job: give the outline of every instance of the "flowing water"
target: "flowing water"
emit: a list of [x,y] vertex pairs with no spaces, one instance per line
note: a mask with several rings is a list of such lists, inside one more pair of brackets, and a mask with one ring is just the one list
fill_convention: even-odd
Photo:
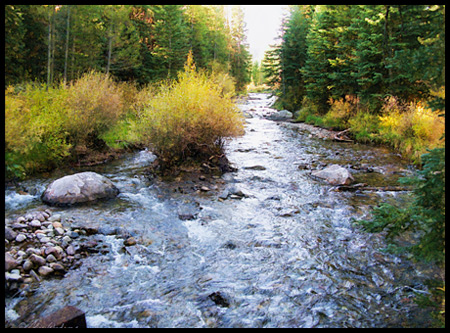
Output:
[[[66,305],[76,306],[85,312],[88,327],[373,327],[420,326],[426,322],[428,313],[419,309],[413,300],[417,292],[428,293],[424,281],[432,275],[431,270],[411,263],[407,258],[384,253],[380,250],[385,246],[383,235],[365,233],[351,221],[367,216],[373,206],[382,201],[400,201],[405,199],[405,192],[338,192],[325,183],[312,179],[302,165],[340,164],[351,169],[357,182],[364,182],[374,186],[396,185],[398,177],[412,172],[399,156],[384,148],[319,139],[305,127],[267,120],[263,115],[275,111],[268,108],[273,101],[267,94],[250,94],[250,99],[239,106],[254,117],[246,119],[246,135],[228,142],[227,157],[238,170],[211,181],[195,179],[167,182],[147,178],[146,167],[156,157],[148,151],[142,151],[105,165],[89,168],[110,178],[121,191],[117,199],[86,206],[67,208],[51,208],[53,212],[63,215],[63,224],[70,223],[123,229],[135,236],[138,244],[124,248],[123,239],[116,235],[98,234],[91,236],[103,245],[106,251],[89,255],[78,268],[72,269],[62,278],[44,279],[33,293],[6,299],[5,316],[10,320],[32,313],[38,316],[45,316]],[[53,174],[50,180],[37,178],[21,183],[29,194],[19,194],[16,189],[7,189],[5,193],[6,217],[13,219],[29,210],[49,208],[40,202],[39,197],[51,180],[76,170],[65,170]],[[225,189],[234,186],[247,195],[242,198],[235,195],[222,200],[218,197]],[[193,219],[185,220],[179,218],[180,209],[189,209],[195,212]],[[364,165],[371,166],[373,173],[358,171]],[[206,184],[211,191],[197,191]]]

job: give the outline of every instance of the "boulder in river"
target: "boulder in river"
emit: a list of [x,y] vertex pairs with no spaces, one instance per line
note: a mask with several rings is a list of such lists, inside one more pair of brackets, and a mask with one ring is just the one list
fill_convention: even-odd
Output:
[[293,116],[292,112],[291,112],[287,110],[284,110],[276,112],[272,114],[268,117],[268,118],[272,120],[284,120],[291,119]]
[[84,203],[101,199],[106,199],[113,198],[118,195],[119,191],[113,183],[107,178],[94,172],[82,172],[57,179],[50,184],[43,193],[41,198],[44,203],[55,206],[67,206]]
[[328,166],[322,170],[317,170],[312,172],[311,175],[318,178],[324,179],[332,185],[347,185],[351,184],[354,180],[351,174],[347,169],[336,164]]

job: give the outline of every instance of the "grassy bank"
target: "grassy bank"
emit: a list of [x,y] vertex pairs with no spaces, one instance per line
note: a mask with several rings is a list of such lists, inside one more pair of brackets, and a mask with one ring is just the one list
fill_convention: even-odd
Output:
[[200,151],[211,152],[227,137],[238,135],[242,127],[242,122],[234,105],[231,100],[234,90],[233,80],[225,73],[198,73],[191,62],[177,80],[137,88],[134,84],[117,82],[110,76],[95,72],[87,73],[79,79],[66,86],[62,84],[52,87],[31,83],[6,87],[5,95],[5,180],[22,179],[35,173],[53,169],[64,163],[78,163],[96,155],[102,158],[111,151],[136,146],[151,146],[163,160],[200,157]]
[[[338,100],[329,99],[330,108],[326,114],[320,114],[316,106],[305,99],[302,107],[296,114],[296,120],[321,127],[339,130],[350,129],[347,133],[358,142],[383,144],[393,147],[403,156],[416,164],[421,164],[421,156],[429,149],[446,146],[443,136],[445,131],[445,118],[442,116],[446,110],[432,110],[425,101],[412,102],[407,104],[401,102],[393,96],[386,98],[381,109],[376,115],[361,106],[357,98],[348,96]],[[445,98],[445,88],[435,93],[438,97]]]

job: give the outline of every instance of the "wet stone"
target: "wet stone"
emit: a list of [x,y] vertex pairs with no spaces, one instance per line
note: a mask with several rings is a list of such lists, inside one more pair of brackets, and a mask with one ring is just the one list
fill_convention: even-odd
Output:
[[15,239],[15,241],[19,243],[22,242],[27,239],[26,235],[22,234],[18,234]]
[[16,261],[10,253],[6,252],[5,255],[5,271],[9,271],[13,269],[18,266],[19,263]]
[[38,228],[41,227],[41,221],[37,220],[33,220],[28,224],[32,227]]
[[32,261],[28,259],[26,260],[25,260],[22,266],[25,271],[30,271],[33,267],[34,266]]
[[52,274],[54,270],[51,268],[47,266],[41,266],[40,268],[39,266],[38,273],[42,276],[46,276]]
[[30,257],[30,260],[35,264],[39,266],[45,265],[46,264],[46,260],[42,257],[38,255],[34,254],[33,253]]
[[214,292],[208,295],[208,298],[212,300],[216,305],[223,307],[229,307],[230,305],[229,301],[225,295],[222,292],[218,291],[219,292]]
[[137,242],[135,238],[134,237],[130,237],[128,238],[124,241],[124,245],[127,246],[132,246],[136,244],[137,244]]

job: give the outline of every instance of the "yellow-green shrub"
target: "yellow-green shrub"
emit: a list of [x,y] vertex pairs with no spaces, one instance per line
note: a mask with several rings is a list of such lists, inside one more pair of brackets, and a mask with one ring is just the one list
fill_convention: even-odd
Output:
[[74,144],[85,144],[89,145],[91,140],[105,132],[109,128],[115,125],[124,113],[124,105],[122,99],[122,93],[119,86],[113,80],[110,76],[92,71],[84,75],[78,80],[74,82],[68,87],[67,104],[67,118],[65,126]]
[[222,87],[214,82],[205,73],[197,73],[190,56],[183,72],[179,72],[178,81],[163,85],[156,96],[149,101],[145,112],[141,118],[141,134],[144,140],[155,149],[161,163],[167,167],[179,164],[188,159],[202,159],[220,151],[226,138],[243,134],[243,119],[232,100],[230,95],[223,95]]
[[348,124],[357,141],[364,142],[372,142],[377,139],[377,135],[379,128],[379,122],[378,117],[364,110],[360,110],[356,115],[352,117],[348,120]]
[[65,91],[63,87],[47,88],[35,85],[27,84],[19,92],[15,92],[13,87],[8,87],[5,92],[5,161],[7,178],[14,177],[22,178],[28,173],[47,169],[53,167],[63,158],[68,155],[71,145],[67,141],[64,126]]
[[380,123],[380,127],[379,131],[381,140],[388,142],[407,156],[418,162],[421,155],[425,153],[427,148],[431,149],[439,146],[441,138],[445,130],[445,123],[443,117],[439,117],[437,113],[428,108],[421,102],[412,102],[406,105],[402,105],[393,97],[388,97],[382,109],[383,115],[379,116]]
[[323,122],[324,126],[329,127],[333,127],[336,129],[345,129],[349,118],[357,113],[357,108],[359,100],[356,96],[346,95],[345,98],[337,99],[330,98],[329,102],[330,108],[326,115],[323,118]]

